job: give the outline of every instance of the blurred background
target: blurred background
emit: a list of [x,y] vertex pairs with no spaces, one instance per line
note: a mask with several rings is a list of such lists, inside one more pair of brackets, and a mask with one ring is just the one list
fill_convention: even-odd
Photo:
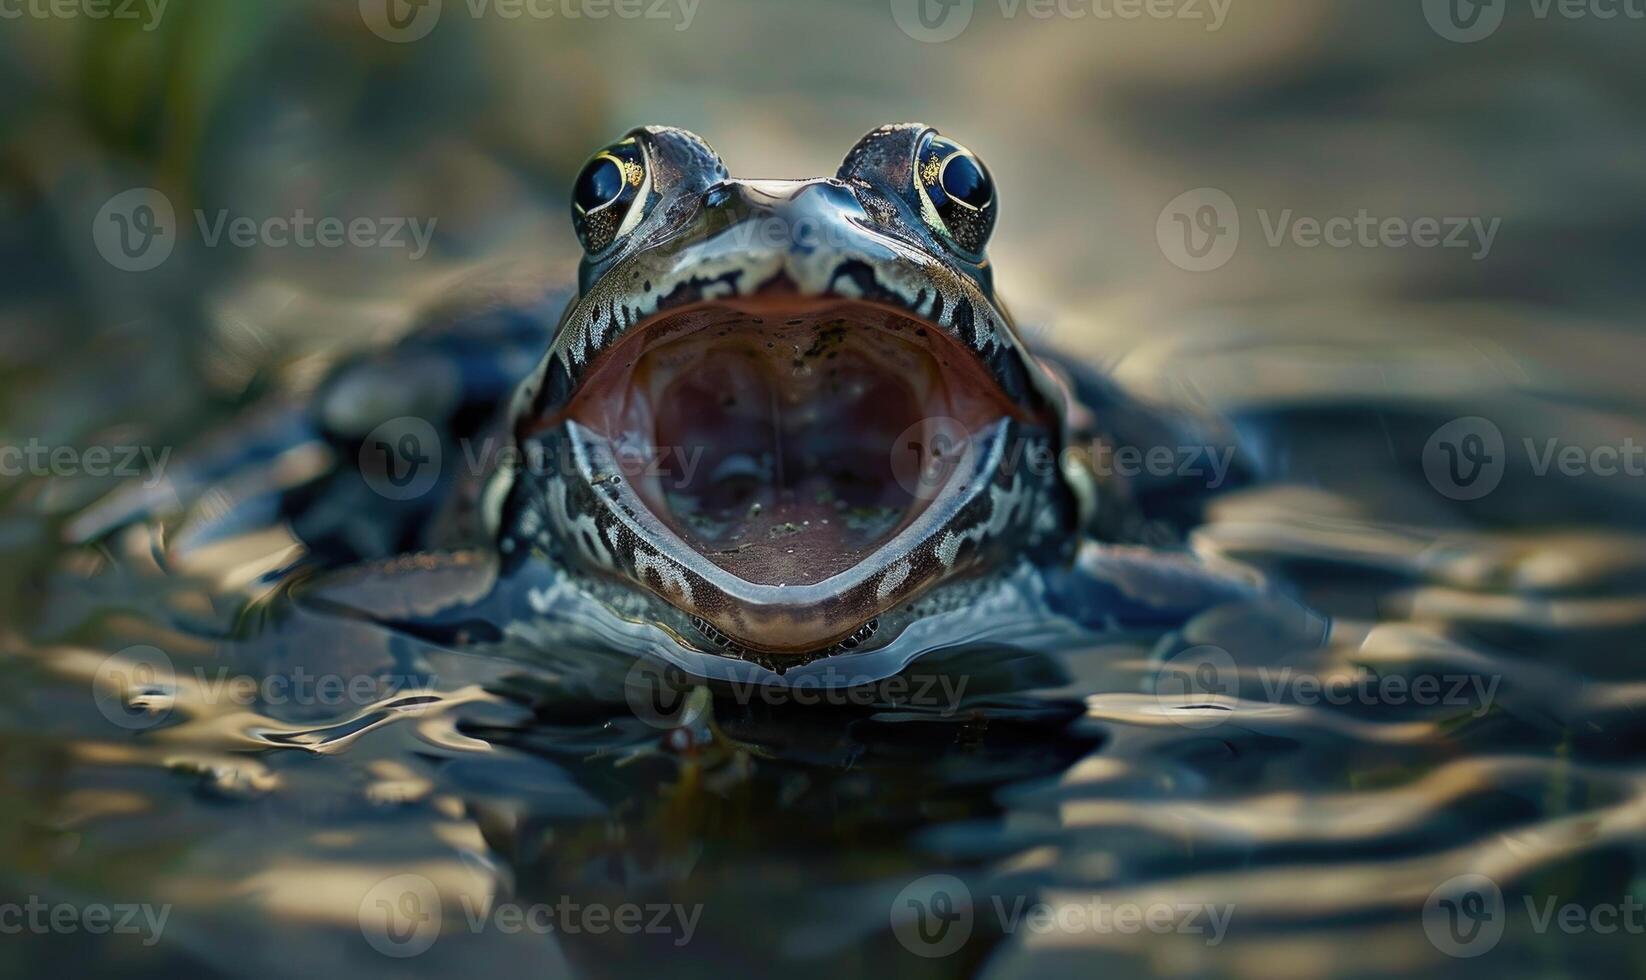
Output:
[[[388,342],[431,304],[496,283],[569,281],[579,255],[566,209],[569,182],[589,153],[637,124],[674,124],[704,135],[738,177],[829,176],[858,136],[883,122],[923,120],[970,147],[993,169],[1003,204],[991,250],[998,289],[1032,339],[1108,367],[1140,391],[1213,409],[1313,401],[1448,400],[1511,389],[1577,411],[1610,443],[1642,432],[1646,234],[1646,12],[1626,1],[1550,6],[1531,0],[1040,0],[420,0],[0,0],[0,444],[184,446],[272,392],[307,392],[342,353]],[[96,896],[164,880],[179,908],[205,909],[150,968],[360,964],[353,947],[243,916],[226,932],[209,916],[219,894],[262,896],[261,912],[281,924],[399,859],[354,843],[380,815],[323,808],[338,780],[405,790],[418,748],[354,755],[360,773],[293,767],[283,772],[298,797],[246,819],[208,808],[267,791],[262,763],[187,762],[216,781],[208,802],[155,807],[179,822],[91,845],[96,820],[140,813],[173,790],[128,773],[92,792],[59,770],[124,750],[30,728],[69,709],[71,690],[19,682],[0,692],[6,778],[34,801],[0,816],[7,887]],[[42,601],[42,576],[75,577],[91,559],[61,552],[60,525],[109,489],[108,481],[1,482],[0,639],[102,640],[75,616],[126,625],[158,601],[125,592],[115,613],[83,599]],[[1351,910],[1388,894],[1422,903],[1425,844],[1380,825],[1346,844],[1371,863],[1322,878],[1306,865],[1345,839],[1321,823],[1273,821],[1302,808],[1300,762],[1268,801],[1238,812],[1244,852],[1298,864],[1299,875],[1237,879],[1243,898],[1321,882]],[[1451,966],[1407,931],[1355,931],[1331,903],[1318,933],[1276,936],[1225,952],[1220,973],[1304,977]],[[215,235],[217,223],[307,216],[406,229],[370,247],[301,247]],[[1175,839],[1152,871],[1106,851],[1098,837],[1011,837],[1031,871],[1085,854],[1080,873],[1139,881],[1185,855]],[[1535,742],[1559,774],[1529,793],[1548,816],[1641,796],[1563,769],[1569,741]],[[573,790],[510,756],[507,767],[455,792],[485,801],[520,793],[510,814],[559,807]],[[709,882],[763,914],[815,880],[772,859]],[[1460,818],[1449,785],[1419,789],[1418,841],[1494,827],[1490,792]],[[762,955],[823,949],[862,970],[885,964],[843,935],[763,938]],[[1198,974],[1208,960],[1128,948],[1114,975]],[[1638,555],[1623,551],[1561,551],[1552,567],[1639,573]],[[1326,725],[1318,776],[1355,746],[1373,761],[1398,749]],[[1431,517],[1449,504],[1432,495],[1356,503],[1393,521]],[[1625,676],[1639,645],[1608,647],[1592,633],[1564,638]],[[1629,878],[1634,843],[1591,852],[1583,874]],[[1321,244],[1320,228],[1337,218],[1409,229]],[[552,974],[565,965],[506,944],[487,964]],[[1499,493],[1491,506],[1566,524],[1543,497]],[[1523,975],[1558,975],[1584,957],[1543,944]],[[992,964],[995,976],[1040,975],[1028,941]],[[1615,528],[1638,528],[1643,512],[1608,499],[1587,506]],[[423,861],[457,833],[438,815],[417,826]],[[1370,461],[1343,457],[1321,468],[1352,489]],[[926,967],[945,976],[980,969],[987,948]],[[1179,813],[1142,809],[1133,828],[1178,827]],[[960,854],[1012,853],[995,840],[956,844]],[[1053,773],[1092,746],[1078,741],[1053,753]],[[1068,780],[1104,779],[1113,760],[1096,759]],[[1356,796],[1320,805],[1354,825]],[[1375,859],[1405,847],[1403,864],[1376,878]],[[662,826],[681,814],[656,801],[640,808]],[[357,946],[351,897],[335,917]],[[1427,221],[1441,239],[1421,247],[1409,231]],[[1212,750],[1184,740],[1171,764]],[[1282,737],[1244,751],[1293,751]],[[693,962],[739,955],[734,941]],[[183,828],[211,846],[164,839]],[[1162,781],[1192,795],[1198,777]],[[1074,976],[1096,961],[1058,961]],[[1313,447],[1334,440],[1328,417]]]
[[[664,122],[704,134],[738,176],[824,176],[862,132],[884,121],[922,119],[967,143],[990,164],[1002,189],[1003,215],[992,248],[1001,289],[1026,327],[1056,344],[1114,364],[1147,345],[1221,345],[1252,335],[1361,344],[1417,335],[1456,343],[1455,352],[1410,367],[1455,381],[1474,372],[1631,392],[1645,204],[1639,19],[1539,15],[1531,0],[1502,0],[1498,29],[1472,44],[1449,39],[1434,21],[1478,5],[1358,0],[1179,0],[1152,17],[1123,2],[959,0],[941,31],[899,28],[900,0],[646,0],[629,10],[448,0],[428,7],[393,1],[421,18],[399,32],[370,1],[260,3],[249,0],[169,0],[158,13],[131,2],[127,18],[32,16],[0,19],[6,101],[0,112],[9,418],[49,407],[53,425],[71,421],[62,402],[35,389],[102,365],[157,418],[190,402],[177,383],[204,379],[208,397],[230,397],[282,359],[321,345],[358,345],[402,325],[416,305],[496,262],[536,262],[545,278],[568,275],[577,256],[564,200],[570,177],[593,149],[634,125]],[[208,217],[395,216],[435,223],[429,254],[411,260],[409,248],[208,247],[195,211]],[[1499,222],[1491,248],[1307,247],[1266,233],[1285,215],[1322,220],[1364,212],[1377,219]],[[181,225],[175,253],[143,275],[116,269],[93,248],[92,221],[117,192],[155,187],[173,203]],[[1168,203],[1200,187],[1224,191],[1244,222],[1238,251],[1219,269],[1187,272],[1161,251],[1156,228]],[[96,355],[122,344],[148,351],[140,363]],[[1158,379],[1153,360],[1135,372]]]

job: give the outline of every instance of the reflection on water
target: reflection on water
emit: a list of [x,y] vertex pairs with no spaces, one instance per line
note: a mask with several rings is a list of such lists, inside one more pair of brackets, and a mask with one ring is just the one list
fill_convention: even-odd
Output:
[[[239,528],[206,544],[155,526],[128,527],[101,547],[64,549],[40,594],[39,628],[7,636],[6,797],[16,802],[0,824],[11,889],[57,901],[117,900],[169,909],[162,942],[110,949],[33,936],[24,957],[112,957],[156,972],[185,964],[294,974],[315,968],[389,972],[409,950],[423,969],[511,968],[622,976],[667,967],[690,976],[778,962],[805,976],[887,968],[939,975],[1087,975],[1098,965],[1126,974],[1339,975],[1430,969],[1562,973],[1639,957],[1636,865],[1646,809],[1641,755],[1646,684],[1631,653],[1646,627],[1641,539],[1632,529],[1521,524],[1481,501],[1451,502],[1423,472],[1425,442],[1455,411],[1391,400],[1228,404],[1272,479],[1221,501],[1193,541],[1201,554],[1260,567],[1278,584],[1275,597],[1217,607],[1167,635],[1114,634],[1074,648],[951,650],[860,696],[695,688],[650,708],[636,699],[630,655],[563,647],[530,630],[459,650],[295,603],[276,583],[296,543],[264,528]],[[1554,478],[1511,456],[1512,511],[1599,506],[1616,487]],[[1559,409],[1500,394],[1493,413],[1512,441]],[[1573,904],[1622,916],[1561,928],[1543,912]]]

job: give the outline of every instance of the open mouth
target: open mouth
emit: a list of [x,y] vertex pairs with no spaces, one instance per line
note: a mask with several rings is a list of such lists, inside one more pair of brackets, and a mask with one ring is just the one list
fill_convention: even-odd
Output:
[[638,499],[688,546],[731,575],[757,585],[813,585],[854,567],[898,534],[953,488],[955,465],[969,437],[1016,411],[969,351],[934,326],[889,308],[858,300],[779,298],[701,304],[657,316],[600,356],[562,415],[605,438]]

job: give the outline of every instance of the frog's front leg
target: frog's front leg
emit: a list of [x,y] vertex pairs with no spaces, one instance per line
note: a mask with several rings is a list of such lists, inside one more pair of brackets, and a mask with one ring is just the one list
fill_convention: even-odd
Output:
[[522,300],[480,305],[459,315],[440,313],[388,350],[360,356],[339,366],[321,386],[309,411],[313,426],[330,446],[339,463],[326,477],[287,499],[286,513],[296,534],[315,553],[332,564],[420,550],[479,546],[483,540],[477,511],[482,486],[498,456],[511,447],[506,419],[509,400],[519,382],[536,366],[547,346],[565,294],[551,291]]
[[1189,530],[1203,522],[1205,507],[1215,495],[1251,484],[1257,477],[1254,458],[1241,446],[1238,433],[1219,419],[1188,408],[1148,402],[1132,394],[1105,372],[1053,351],[1037,351],[1037,357],[1068,403],[1070,451],[1089,477],[1097,497],[1084,530],[1100,540],[1166,546],[1182,543]]
[[1234,565],[1210,565],[1190,553],[1088,542],[1082,546],[1072,567],[1049,570],[1045,576],[1047,601],[1054,611],[1094,630],[1158,629],[1175,627],[1214,606],[1253,599],[1266,590],[1260,574]]

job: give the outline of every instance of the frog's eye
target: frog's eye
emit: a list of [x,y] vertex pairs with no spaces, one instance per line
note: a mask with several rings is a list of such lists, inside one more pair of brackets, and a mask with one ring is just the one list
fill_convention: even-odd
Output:
[[646,153],[636,138],[630,137],[597,152],[579,172],[572,189],[572,216],[575,230],[586,252],[592,255],[603,252],[638,224],[651,183],[646,163]]
[[915,157],[914,182],[919,194],[921,216],[933,231],[949,239],[960,251],[974,256],[981,253],[994,225],[996,214],[996,197],[993,179],[981,161],[966,147],[929,131],[921,140]]

